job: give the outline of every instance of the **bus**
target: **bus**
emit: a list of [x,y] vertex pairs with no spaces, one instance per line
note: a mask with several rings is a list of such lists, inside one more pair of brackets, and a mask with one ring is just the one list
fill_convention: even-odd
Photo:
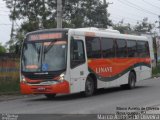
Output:
[[124,86],[130,89],[135,88],[136,82],[146,79],[151,77],[152,69],[151,64],[151,60],[150,56],[153,54],[150,50],[152,46],[149,44],[149,40],[143,36],[139,36],[122,34],[116,30],[103,29],[95,28],[86,28],[68,29],[62,28],[64,29],[48,29],[40,30],[28,33],[24,39],[21,57],[21,67],[20,88],[22,94],[44,94],[48,98],[54,98],[58,94],[63,94],[82,93],[86,96],[91,96],[95,93],[96,89],[112,87],[117,86]]

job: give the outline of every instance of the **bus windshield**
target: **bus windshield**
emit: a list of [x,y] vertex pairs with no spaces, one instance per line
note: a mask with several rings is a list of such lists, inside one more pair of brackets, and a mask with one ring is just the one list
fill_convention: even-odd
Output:
[[43,72],[56,71],[60,71],[66,69],[66,59],[67,43],[66,41],[54,40],[55,41],[48,42],[44,42],[38,43],[34,42],[24,43],[24,45],[22,55],[22,71],[25,72]]

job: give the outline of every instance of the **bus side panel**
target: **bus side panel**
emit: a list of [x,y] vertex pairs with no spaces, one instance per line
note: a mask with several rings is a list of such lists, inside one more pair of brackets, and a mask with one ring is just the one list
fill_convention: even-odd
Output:
[[116,79],[110,82],[110,86],[108,87],[113,87],[125,84],[129,83],[128,82],[128,78],[129,72],[127,72],[127,73]]
[[[151,72],[150,69],[151,69],[150,62],[150,58],[117,58],[114,58],[110,59],[96,59],[88,60],[89,67],[89,71],[95,74],[96,74],[98,81],[98,88],[106,87],[111,86],[115,86],[123,84],[127,84],[128,83],[128,79],[130,71],[134,70],[136,73],[137,81],[145,79],[150,77]],[[102,82],[99,82],[100,81]]]
[[152,69],[145,66],[142,66],[141,70],[142,69],[141,71],[140,80],[145,80],[143,79],[151,78],[152,74],[151,76],[152,70]]
[[98,83],[97,86],[98,84],[97,88],[104,88],[115,87],[121,85],[129,83],[128,82],[128,78],[129,72],[127,72],[127,73],[116,79],[111,81],[106,82],[99,80],[98,79]]

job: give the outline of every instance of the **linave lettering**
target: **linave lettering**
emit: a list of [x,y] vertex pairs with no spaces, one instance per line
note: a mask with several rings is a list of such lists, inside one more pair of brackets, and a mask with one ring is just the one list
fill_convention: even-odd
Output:
[[96,69],[96,73],[103,73],[108,72],[112,72],[112,67],[99,67],[97,68]]

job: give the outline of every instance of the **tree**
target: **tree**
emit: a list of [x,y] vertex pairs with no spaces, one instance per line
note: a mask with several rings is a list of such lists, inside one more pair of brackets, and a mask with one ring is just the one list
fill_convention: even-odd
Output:
[[118,30],[122,33],[136,34],[141,35],[141,34],[150,33],[154,34],[153,30],[155,26],[156,25],[148,22],[148,18],[144,18],[141,22],[137,22],[137,24],[136,25],[132,25],[132,26],[131,28],[131,24],[127,23],[129,24],[124,24],[124,20],[119,21],[117,24],[113,24],[112,27],[117,30]]
[[155,25],[148,22],[148,18],[144,18],[141,22],[137,22],[137,24],[134,28],[135,33],[136,32],[143,33],[152,32],[152,30],[155,26]]
[[[5,1],[7,6],[10,10],[11,13],[10,16],[11,21],[22,20],[22,23],[18,29],[16,29],[12,28],[11,40],[8,42],[10,50],[10,52],[16,51],[15,50],[16,46],[15,45],[19,44],[22,40],[23,36],[28,32],[34,31],[42,28],[46,29],[51,28],[55,28],[56,26],[56,16],[57,10],[56,6],[57,6],[56,0],[3,0]],[[109,20],[109,14],[107,11],[108,4],[104,5],[101,1],[102,0],[63,0],[63,27],[71,27],[75,28],[84,27],[89,27],[93,26],[98,27],[102,27],[107,28],[109,24],[110,26],[111,24],[111,20]]]
[[64,20],[70,24],[71,26],[76,28],[79,27],[97,27],[101,27],[108,28],[106,27],[111,26],[111,20],[108,19],[110,14],[107,11],[108,4],[104,4],[99,0],[65,0],[64,9],[65,12],[63,18],[64,16]]
[[23,20],[21,26],[17,29],[13,29],[12,27],[11,34],[11,38],[7,43],[8,46],[9,44],[9,52],[15,52],[18,48],[17,46],[21,43],[26,33],[29,32],[40,29],[41,28],[53,28],[56,26],[56,22],[55,17],[56,11],[57,10],[53,9],[56,5],[56,1],[46,0],[3,0],[5,1],[7,6],[10,10],[11,14],[10,15],[10,19],[13,21],[19,20]]
[[3,0],[6,1],[6,2],[7,7],[10,9],[11,13],[10,16],[11,20],[18,20],[23,19],[23,24],[22,22],[21,30],[28,32],[42,28],[48,28],[55,27],[55,22],[56,10],[56,1],[54,0],[53,1],[49,0]]
[[132,29],[130,24],[128,23],[129,24],[124,24],[124,21],[122,20],[120,21],[118,22],[120,23],[114,24],[112,25],[113,29],[117,30],[121,33],[129,33],[133,32],[133,29]]

